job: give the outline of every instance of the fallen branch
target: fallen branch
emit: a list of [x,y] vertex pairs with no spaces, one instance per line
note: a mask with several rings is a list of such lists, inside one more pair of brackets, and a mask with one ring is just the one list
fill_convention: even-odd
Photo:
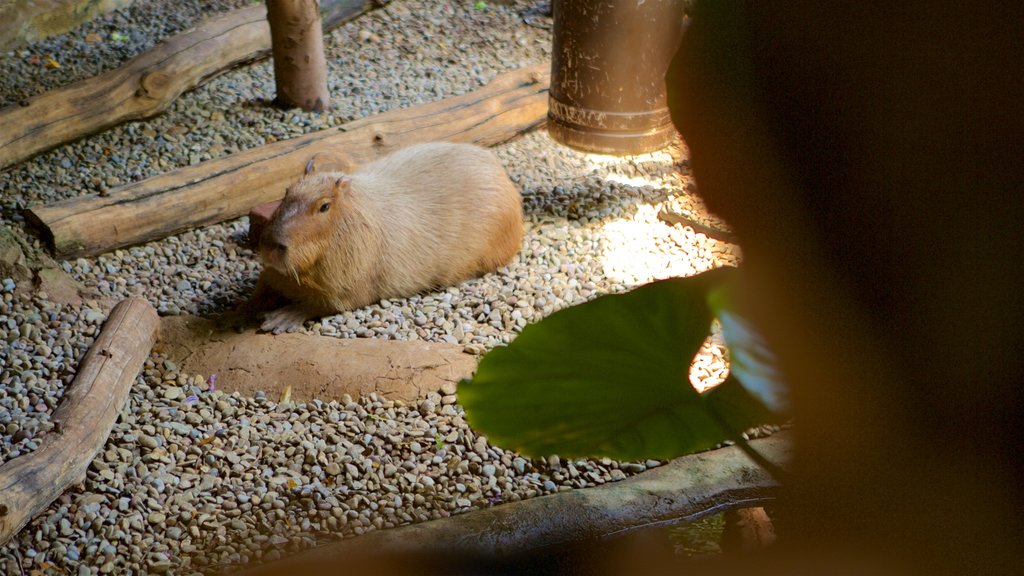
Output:
[[0,466],[0,545],[6,542],[36,515],[42,511],[70,485],[83,481],[89,464],[104,444],[127,398],[130,388],[150,351],[156,338],[158,318],[155,310],[145,301],[129,297],[113,308],[101,332],[79,365],[77,375],[65,393],[62,404],[51,416],[55,429],[44,436],[38,449],[31,453],[14,459]]
[[[540,497],[480,510],[448,518],[373,532],[320,547],[274,563],[243,572],[244,576],[295,573],[319,573],[342,563],[361,562],[367,567],[382,566],[377,560],[394,555],[449,555],[454,558],[495,558],[500,561],[522,553],[557,547],[556,552],[565,547],[594,541],[642,527],[677,524],[734,508],[756,506],[773,498],[777,485],[768,474],[754,464],[736,446],[678,458],[666,465],[619,482]],[[791,453],[789,434],[784,432],[749,443],[773,462],[787,462]]]
[[[11,106],[0,111],[0,168],[5,168],[42,151],[128,121],[151,117],[167,109],[177,97],[240,64],[262,58],[270,53],[271,43],[265,5],[261,3],[210,19],[193,30],[174,36],[136,57],[117,69],[29,99],[22,105]],[[377,6],[375,0],[322,0],[323,28],[328,30]]]
[[315,154],[343,157],[356,166],[411,143],[444,140],[493,146],[543,124],[547,111],[547,65],[538,65],[505,73],[486,86],[471,93],[405,109],[390,111],[341,126],[256,148],[181,169],[119,188],[104,196],[84,196],[29,209],[26,217],[40,229],[43,239],[58,257],[66,258],[96,254],[245,215],[251,207],[283,197],[286,186],[302,176],[307,160]]
[[413,402],[445,387],[453,387],[463,378],[469,377],[476,368],[476,357],[463,352],[463,346],[419,341],[382,340],[372,338],[340,339],[298,333],[274,335],[246,331],[242,333],[219,327],[214,321],[183,315],[162,317],[158,350],[185,372],[192,374],[217,375],[217,388],[227,393],[238,391],[251,397],[258,389],[277,399],[287,385],[291,387],[291,397],[296,400],[339,399],[345,394],[357,397],[375,393],[383,398]]

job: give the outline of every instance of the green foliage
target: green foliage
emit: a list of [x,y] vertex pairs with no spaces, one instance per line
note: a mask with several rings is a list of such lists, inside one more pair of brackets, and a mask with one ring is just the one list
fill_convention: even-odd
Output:
[[708,296],[735,279],[736,269],[719,269],[702,275],[658,281],[619,295],[609,295],[560,311],[528,327],[508,346],[493,350],[483,358],[473,379],[461,382],[458,399],[465,409],[469,423],[495,443],[534,457],[554,453],[567,457],[607,456],[625,460],[673,457],[709,448],[747,428],[774,420],[774,416],[732,376],[719,386],[700,395],[687,381],[691,362],[708,335],[713,317]]

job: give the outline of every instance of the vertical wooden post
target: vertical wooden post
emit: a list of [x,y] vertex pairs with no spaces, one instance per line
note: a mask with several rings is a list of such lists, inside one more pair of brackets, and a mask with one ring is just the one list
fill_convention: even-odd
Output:
[[721,540],[721,547],[724,554],[731,555],[739,555],[753,552],[771,545],[776,541],[775,529],[764,508],[756,507],[725,511],[725,525]]
[[285,107],[300,107],[304,110],[322,112],[330,108],[330,99],[326,81],[326,65],[321,24],[319,0],[267,0],[267,17],[271,32],[272,48],[276,88],[276,103]]

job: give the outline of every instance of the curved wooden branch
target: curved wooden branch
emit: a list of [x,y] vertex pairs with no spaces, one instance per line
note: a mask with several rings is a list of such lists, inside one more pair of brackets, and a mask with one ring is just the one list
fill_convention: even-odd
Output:
[[[167,109],[179,95],[202,84],[237,65],[264,57],[270,53],[271,39],[263,3],[210,19],[194,29],[166,40],[114,70],[29,99],[22,105],[10,106],[0,111],[0,170],[43,151],[125,122],[154,116]],[[376,7],[374,0],[324,0],[321,5],[324,16],[322,22],[324,29],[329,29]]]
[[119,188],[104,196],[83,196],[44,206],[32,207],[25,216],[40,229],[44,240],[57,256],[64,258],[96,254],[241,216],[253,206],[282,198],[285,188],[303,174],[308,159],[315,154],[346,158],[351,166],[361,164],[401,147],[420,142],[444,140],[494,145],[541,125],[547,114],[548,65],[538,65],[505,73],[486,86],[471,93],[405,109],[390,111],[334,128],[278,142],[184,168]]
[[[368,567],[380,567],[379,559],[404,555],[449,558],[501,558],[552,547],[565,547],[598,540],[643,527],[679,523],[734,508],[755,506],[773,498],[778,486],[773,479],[734,446],[679,458],[666,465],[625,480],[592,488],[574,490],[497,506],[447,518],[373,532],[320,547],[283,560],[244,572],[243,576],[295,573],[318,573],[341,564],[362,563]],[[772,462],[787,462],[791,456],[790,435],[784,432],[749,443]]]
[[131,386],[156,340],[159,321],[155,309],[144,300],[129,298],[119,303],[111,312],[101,332],[79,365],[77,376],[65,393],[63,402],[50,418],[56,428],[44,436],[38,450],[0,465],[0,545],[6,542],[36,515],[43,510],[70,485],[83,480],[89,464],[104,444],[127,398]]

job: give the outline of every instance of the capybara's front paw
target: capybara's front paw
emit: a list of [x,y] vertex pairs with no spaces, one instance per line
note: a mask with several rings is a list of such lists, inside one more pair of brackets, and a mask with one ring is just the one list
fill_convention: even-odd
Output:
[[267,313],[263,316],[263,320],[260,327],[262,331],[278,334],[294,331],[301,327],[304,321],[310,316],[305,307],[299,304],[292,304]]

